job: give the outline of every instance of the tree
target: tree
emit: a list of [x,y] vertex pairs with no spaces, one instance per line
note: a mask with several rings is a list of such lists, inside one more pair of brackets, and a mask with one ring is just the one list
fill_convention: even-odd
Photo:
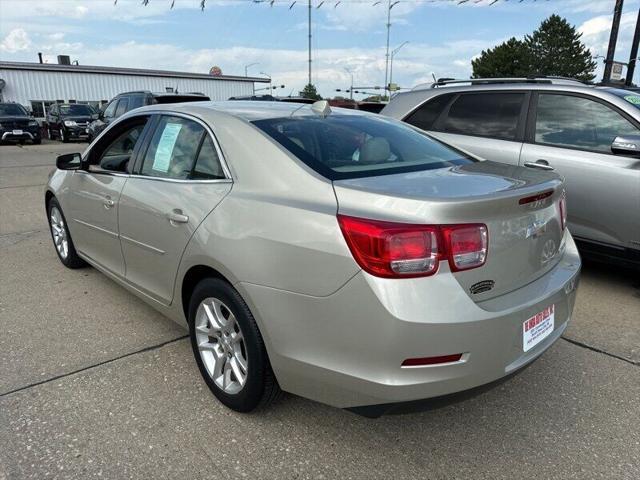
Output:
[[569,77],[584,81],[592,81],[595,77],[594,73],[596,65],[591,53],[581,41],[581,34],[563,18],[554,14],[542,22],[539,28],[530,35],[525,36],[523,41],[513,38],[493,48],[482,52],[480,56],[472,61],[472,78],[523,77],[538,75]]
[[312,84],[308,84],[304,87],[303,91],[300,92],[300,96],[304,98],[316,100],[322,100],[322,98],[317,92],[317,91],[316,87]]
[[529,53],[527,47],[524,42],[512,37],[511,39],[491,49],[483,50],[479,57],[471,61],[473,71],[472,78],[484,78],[525,77],[530,74],[530,66]]
[[570,77],[585,81],[592,81],[595,77],[594,72],[596,68],[596,64],[590,52],[580,40],[582,35],[564,19],[554,14],[541,23],[540,27],[530,35],[525,36],[525,43],[530,53],[532,73],[544,75]]

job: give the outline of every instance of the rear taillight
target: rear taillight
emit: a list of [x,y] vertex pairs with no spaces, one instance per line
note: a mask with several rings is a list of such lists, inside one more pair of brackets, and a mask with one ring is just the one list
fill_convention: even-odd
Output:
[[566,194],[563,192],[559,202],[559,206],[561,225],[562,230],[565,230],[567,223],[567,213],[566,198]]
[[481,266],[486,261],[488,240],[486,226],[481,224],[434,226],[396,223],[338,215],[338,220],[345,239],[356,261],[364,270],[373,275],[386,278],[403,278],[428,276],[436,273],[440,260],[448,259],[452,271],[464,270]]
[[442,229],[448,250],[450,267],[452,271],[466,270],[479,267],[485,263],[488,249],[488,234],[486,225],[474,224],[475,225],[444,226]]

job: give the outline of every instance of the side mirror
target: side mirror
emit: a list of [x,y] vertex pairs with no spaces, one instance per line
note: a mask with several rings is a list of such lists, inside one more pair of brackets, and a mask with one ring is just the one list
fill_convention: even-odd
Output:
[[611,145],[611,150],[613,154],[624,155],[629,156],[640,157],[640,135],[629,135],[625,136],[619,136],[614,139]]
[[72,153],[68,154],[64,154],[57,157],[56,162],[56,167],[61,170],[78,170],[82,168],[82,159],[80,153]]

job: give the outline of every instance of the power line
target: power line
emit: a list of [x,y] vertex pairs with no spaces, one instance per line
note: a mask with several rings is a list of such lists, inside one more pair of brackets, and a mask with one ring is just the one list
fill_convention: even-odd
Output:
[[[497,5],[515,5],[519,4],[548,2],[554,0],[400,0],[399,3],[414,4],[438,4],[464,7],[471,6],[483,6],[487,7]],[[209,5],[230,3],[261,4],[267,4],[272,7],[275,4],[284,4],[288,5],[290,10],[294,7],[307,7],[307,5],[297,0],[200,0],[199,7],[203,10]],[[382,5],[383,2],[375,0],[316,0],[315,4],[312,2],[316,9],[321,7],[325,2],[334,8],[350,4],[369,4],[372,6]],[[165,0],[170,2],[170,8],[174,8],[180,0]],[[162,0],[142,0],[142,4],[146,5],[152,2],[158,2]],[[117,5],[118,0],[114,0],[114,5]]]

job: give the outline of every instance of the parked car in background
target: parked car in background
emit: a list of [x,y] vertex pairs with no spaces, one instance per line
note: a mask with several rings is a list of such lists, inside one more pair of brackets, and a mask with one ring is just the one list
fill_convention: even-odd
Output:
[[445,81],[396,95],[381,113],[406,122],[428,132],[435,137],[484,158],[537,170],[554,171],[565,177],[569,201],[569,227],[584,253],[640,264],[640,95],[629,90],[590,86],[574,80],[547,78],[533,79],[505,79]]
[[241,412],[272,402],[280,389],[375,417],[394,403],[440,396],[486,384],[520,370],[549,348],[567,327],[574,305],[581,258],[566,227],[564,181],[553,172],[476,160],[400,122],[378,115],[330,107],[325,100],[309,105],[278,102],[233,101],[144,107],[122,116],[82,154],[61,155],[46,188],[45,201],[55,250],[64,265],[74,269],[88,262],[179,323],[189,327],[192,350],[205,383],[222,403]]
[[0,139],[2,142],[9,141],[23,143],[28,140],[35,144],[41,144],[41,136],[40,127],[38,123],[21,104],[14,103],[0,103]]
[[133,91],[119,94],[115,97],[99,112],[94,120],[88,127],[88,138],[89,143],[113,121],[125,113],[137,108],[148,105],[203,101],[211,100],[202,93],[153,93],[149,91]]
[[55,104],[50,107],[46,117],[48,138],[52,140],[57,139],[65,143],[71,140],[80,140],[88,138],[88,126],[96,112],[93,108],[85,104]]

